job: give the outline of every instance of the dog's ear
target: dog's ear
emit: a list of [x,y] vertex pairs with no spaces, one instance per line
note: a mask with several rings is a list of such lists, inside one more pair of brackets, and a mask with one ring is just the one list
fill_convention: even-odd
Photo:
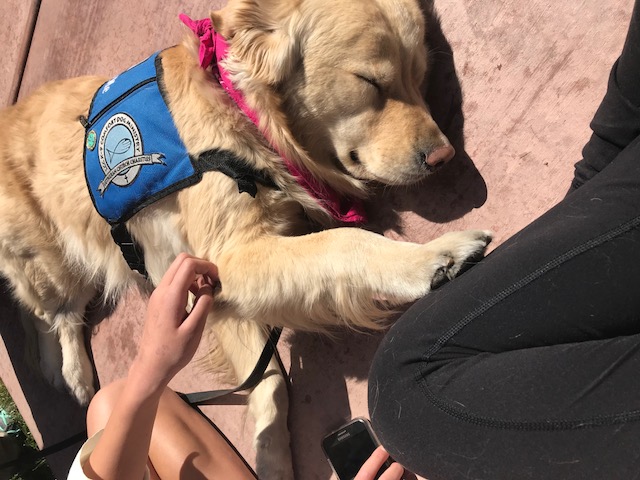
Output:
[[222,10],[211,13],[211,18],[215,29],[231,42],[234,54],[246,67],[251,69],[253,78],[261,80],[272,85],[279,83],[290,73],[295,63],[295,56],[297,49],[295,38],[291,33],[294,29],[293,23],[300,0],[231,0]]

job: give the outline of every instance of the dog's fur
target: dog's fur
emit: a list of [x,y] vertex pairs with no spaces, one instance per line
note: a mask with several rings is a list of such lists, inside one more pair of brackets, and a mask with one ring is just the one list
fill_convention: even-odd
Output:
[[[218,266],[222,287],[209,318],[224,353],[238,379],[246,377],[265,341],[264,325],[277,325],[313,331],[340,324],[372,329],[387,313],[379,301],[395,306],[424,296],[439,277],[455,275],[467,258],[482,253],[491,236],[485,231],[452,232],[424,245],[394,241],[361,229],[341,227],[309,233],[309,221],[324,228],[335,226],[325,211],[296,183],[260,133],[198,62],[196,40],[191,34],[185,42],[162,53],[169,108],[188,151],[195,154],[214,148],[230,149],[255,168],[269,173],[281,190],[260,186],[256,199],[238,192],[236,183],[221,173],[206,173],[200,183],[153,204],[126,223],[134,238],[143,246],[151,281],[157,283],[175,256],[184,251],[211,260]],[[415,0],[231,0],[223,10],[211,14],[215,26],[228,40],[231,50],[225,65],[250,106],[260,114],[261,127],[279,150],[345,196],[364,198],[370,181],[393,185],[410,184],[430,174],[424,158],[449,143],[431,119],[419,90],[427,69],[423,13]],[[86,187],[82,163],[84,130],[78,119],[87,115],[92,96],[105,79],[92,76],[48,83],[24,101],[0,113],[0,266],[22,304],[38,318],[42,369],[54,384],[68,389],[83,404],[93,396],[92,369],[83,345],[83,313],[88,302],[100,290],[111,300],[141,280],[128,267],[110,235],[108,224],[95,212]],[[262,479],[292,479],[286,422],[287,398],[283,379],[274,361],[267,376],[250,396],[249,409],[255,418],[258,473]]]

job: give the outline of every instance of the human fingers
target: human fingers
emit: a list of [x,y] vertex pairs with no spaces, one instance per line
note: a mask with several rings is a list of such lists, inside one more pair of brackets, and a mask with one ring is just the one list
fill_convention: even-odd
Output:
[[194,355],[203,333],[208,312],[211,308],[213,300],[213,290],[211,286],[203,282],[198,291],[190,314],[185,311],[187,292],[179,292],[171,284],[168,288],[156,289],[152,295],[147,310],[142,341],[139,346],[137,358],[138,371],[143,371],[152,385],[165,385]]
[[163,293],[163,302],[167,308],[175,313],[173,318],[177,321],[176,325],[180,325],[186,316],[177,314],[185,309],[187,304],[189,291],[197,293],[199,285],[209,284],[212,285],[217,282],[217,268],[210,262],[194,257],[183,258],[169,285],[162,285],[160,289]]
[[403,476],[404,472],[404,468],[397,462],[393,462],[389,468],[379,477],[379,480],[401,480]]
[[195,256],[182,252],[174,260],[166,271],[158,285],[168,285],[173,282],[177,273],[186,261],[197,261],[209,265],[209,269],[208,276],[212,279],[217,280],[217,268],[213,264]]
[[191,311],[184,319],[175,332],[177,343],[181,344],[178,366],[181,368],[192,359],[203,335],[207,317],[213,302],[213,290],[209,287],[205,285],[196,296],[195,302]]
[[205,275],[196,275],[196,282],[192,283],[189,289],[192,294],[197,295],[200,289],[205,285],[211,286],[214,291],[219,284],[219,280],[210,278],[210,276],[205,274]]
[[[371,455],[367,461],[363,465],[356,476],[354,480],[373,480],[380,469],[389,457],[389,455],[383,447],[379,446]],[[396,477],[390,476],[387,480],[393,479]],[[400,474],[399,480],[402,474]]]
[[202,323],[202,327],[210,310],[213,302],[213,286],[204,283],[195,294],[195,298],[193,306],[191,310],[182,323],[181,329],[196,330]]
[[172,289],[177,289],[186,293],[192,286],[195,282],[199,280],[204,283],[212,284],[218,280],[218,274],[217,267],[209,261],[194,257],[188,257],[183,260],[178,267],[170,283]]
[[184,252],[177,255],[163,276],[158,285],[158,287],[168,285],[172,282],[175,275],[181,265],[185,260],[189,258],[193,258],[192,256]]

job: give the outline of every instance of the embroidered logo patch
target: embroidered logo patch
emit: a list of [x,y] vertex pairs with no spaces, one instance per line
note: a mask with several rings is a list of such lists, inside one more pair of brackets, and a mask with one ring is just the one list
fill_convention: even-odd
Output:
[[87,135],[86,144],[86,148],[90,150],[94,149],[96,145],[97,137],[95,130],[91,130]]
[[126,187],[135,181],[143,165],[164,164],[164,154],[160,153],[143,154],[143,143],[138,126],[130,116],[124,113],[116,113],[107,120],[100,134],[98,144],[98,155],[100,164],[105,176],[98,186],[98,191],[102,197],[106,189],[112,184],[122,187]]

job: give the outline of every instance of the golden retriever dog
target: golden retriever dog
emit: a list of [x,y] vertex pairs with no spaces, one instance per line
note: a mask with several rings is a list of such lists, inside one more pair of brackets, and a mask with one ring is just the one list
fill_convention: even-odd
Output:
[[[157,283],[173,259],[183,251],[210,260],[218,266],[221,287],[208,320],[225,360],[238,379],[244,379],[253,367],[266,339],[266,325],[316,331],[343,324],[361,329],[378,328],[391,307],[418,299],[445,277],[452,278],[469,258],[482,255],[491,238],[487,231],[451,232],[425,244],[394,241],[357,227],[352,219],[361,220],[358,205],[373,184],[405,185],[420,181],[453,156],[453,148],[435,124],[420,93],[427,68],[423,11],[416,0],[234,0],[210,17],[211,32],[193,26],[182,43],[162,51],[158,57],[159,85],[179,136],[195,166],[206,151],[227,151],[258,175],[254,192],[239,192],[238,180],[220,171],[206,171],[195,184],[164,196],[125,220],[126,229],[143,252],[150,283]],[[92,368],[83,343],[83,316],[87,303],[100,291],[109,302],[128,288],[146,285],[143,277],[129,267],[111,234],[111,227],[92,202],[106,191],[125,189],[128,170],[121,169],[104,179],[99,195],[84,176],[83,155],[85,149],[117,154],[102,144],[104,133],[92,131],[89,108],[97,91],[106,91],[112,83],[95,76],[51,82],[0,115],[0,268],[24,308],[38,321],[41,366],[47,378],[86,405],[94,393]],[[274,359],[261,383],[251,392],[247,406],[256,423],[257,474],[267,480],[293,478],[286,418],[288,403],[284,379]],[[227,50],[203,62],[214,39]],[[153,164],[138,164],[139,172],[171,163],[168,155]],[[117,147],[129,148],[129,140]]]

